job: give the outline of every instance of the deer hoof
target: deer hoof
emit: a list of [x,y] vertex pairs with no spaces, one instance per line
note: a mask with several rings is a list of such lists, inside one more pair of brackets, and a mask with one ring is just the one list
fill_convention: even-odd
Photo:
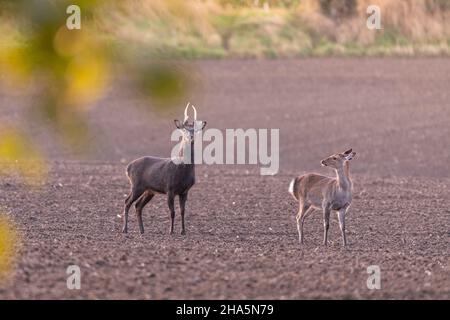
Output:
[[183,229],[181,232],[181,235],[185,235],[186,233],[185,229],[184,231]]
[[127,232],[127,228],[123,228],[122,231],[122,233],[126,234]]

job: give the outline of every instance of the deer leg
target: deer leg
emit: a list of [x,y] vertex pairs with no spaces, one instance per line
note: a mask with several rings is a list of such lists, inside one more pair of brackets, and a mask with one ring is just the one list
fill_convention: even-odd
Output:
[[123,233],[127,233],[128,229],[128,213],[131,206],[142,194],[144,190],[136,189],[132,189],[130,195],[126,198],[123,216],[123,227],[122,231]]
[[296,218],[297,222],[297,228],[299,236],[299,240],[300,244],[303,244],[304,240],[303,231],[303,226],[305,218],[307,213],[310,208],[310,205],[304,204],[300,204],[298,214]]
[[181,221],[182,225],[181,232],[182,235],[185,235],[186,231],[185,230],[185,206],[187,199],[187,191],[186,193],[179,195],[180,210],[181,216]]
[[142,234],[144,233],[144,229],[142,217],[142,211],[145,206],[154,196],[154,194],[148,191],[146,191],[138,200],[135,205],[136,213],[138,220],[140,232]]
[[174,196],[173,194],[169,194],[168,197],[168,204],[170,212],[171,224],[169,234],[173,235],[174,223],[175,214],[174,201]]
[[323,208],[323,214],[324,232],[324,237],[323,242],[324,246],[327,246],[327,239],[329,227],[329,223],[330,213],[331,211],[329,207],[328,206]]
[[345,247],[347,243],[346,241],[345,226],[345,220],[346,208],[338,211],[338,215],[339,223],[340,228],[342,237],[343,245]]
[[301,226],[302,238],[303,236],[303,227],[305,219],[314,211],[314,208],[313,207],[309,207],[303,214],[302,217],[301,222]]

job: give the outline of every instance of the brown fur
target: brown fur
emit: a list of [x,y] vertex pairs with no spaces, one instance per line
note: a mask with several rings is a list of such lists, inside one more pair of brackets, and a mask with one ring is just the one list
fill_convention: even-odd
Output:
[[319,209],[323,211],[324,230],[324,245],[326,245],[329,226],[329,219],[330,213],[333,209],[338,212],[339,222],[344,246],[346,245],[345,226],[345,214],[351,204],[352,198],[352,182],[349,175],[349,161],[357,154],[350,149],[343,153],[333,155],[321,161],[322,165],[329,166],[335,170],[336,174],[335,178],[329,177],[314,173],[309,173],[295,178],[292,182],[289,190],[294,197],[299,203],[299,208],[297,216],[297,225],[300,243],[304,243],[303,230],[304,219],[315,209]]

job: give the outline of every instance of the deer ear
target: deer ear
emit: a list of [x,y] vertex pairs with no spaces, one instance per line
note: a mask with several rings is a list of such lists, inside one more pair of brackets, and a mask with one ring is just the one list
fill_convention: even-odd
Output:
[[183,126],[179,120],[175,119],[174,121],[175,125],[178,129],[182,129],[183,127]]
[[346,161],[347,159],[348,161],[353,159],[356,154],[356,152],[353,152],[351,153],[345,157]]
[[345,150],[344,154],[347,155],[351,153],[352,151],[352,149],[350,149],[346,151]]

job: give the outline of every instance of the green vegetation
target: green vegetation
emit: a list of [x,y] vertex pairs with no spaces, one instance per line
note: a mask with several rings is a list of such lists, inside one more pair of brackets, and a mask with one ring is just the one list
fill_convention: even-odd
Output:
[[[102,21],[106,31],[120,44],[139,42],[137,49],[159,57],[170,58],[260,58],[320,56],[336,55],[340,56],[389,55],[448,55],[450,51],[448,43],[450,36],[450,0],[294,0],[276,1],[254,0],[197,0],[185,1],[179,0],[155,1],[137,0],[132,7],[128,4],[120,10],[115,11]],[[366,26],[367,17],[366,8],[372,4],[378,5],[381,10],[382,30],[369,30]]]

